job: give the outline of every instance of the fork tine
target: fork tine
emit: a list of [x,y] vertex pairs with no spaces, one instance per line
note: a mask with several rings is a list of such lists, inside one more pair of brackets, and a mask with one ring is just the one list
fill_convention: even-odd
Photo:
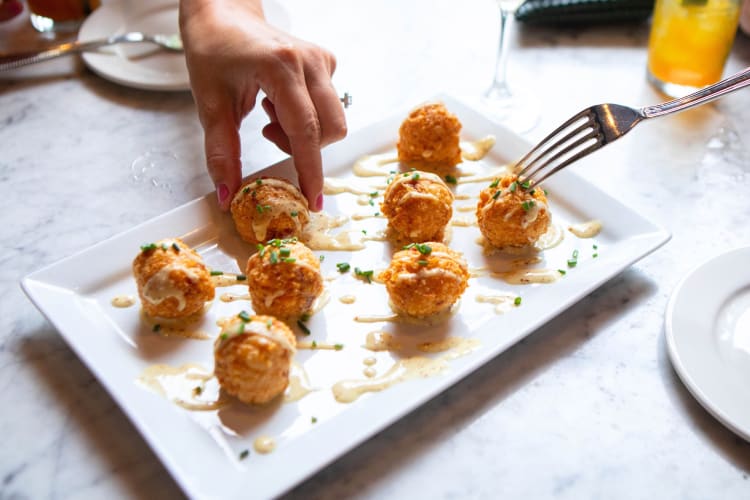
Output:
[[593,127],[592,122],[588,120],[552,144],[547,147],[525,166],[522,171],[518,173],[519,177],[523,176],[527,178],[533,177],[539,169],[544,168],[544,166],[558,157],[559,155],[548,159],[540,166],[536,169],[532,168],[541,160],[552,153],[558,148],[577,136],[585,130]]
[[604,144],[601,140],[597,140],[597,142],[575,154],[545,173],[541,178],[534,180],[534,185],[538,185],[549,177],[570,164],[576,161],[601,148]]
[[[598,130],[592,127],[589,133],[582,136],[574,142],[561,149],[556,153],[547,159],[540,165],[530,173],[525,176],[523,180],[534,180],[534,177],[540,174],[543,170],[551,165],[557,160],[574,150],[583,145],[590,142],[592,139],[595,140],[595,145],[599,145],[602,142]],[[563,146],[571,134],[568,135],[565,140],[558,141],[553,147],[549,148],[550,152],[556,148]],[[590,128],[588,123],[585,128]],[[538,179],[536,183],[540,182]]]
[[570,118],[547,136],[543,139],[523,157],[515,164],[515,169],[518,169],[524,163],[536,152],[564,130],[574,123],[584,118],[590,119],[591,115],[590,112],[590,108],[587,108],[578,113]]

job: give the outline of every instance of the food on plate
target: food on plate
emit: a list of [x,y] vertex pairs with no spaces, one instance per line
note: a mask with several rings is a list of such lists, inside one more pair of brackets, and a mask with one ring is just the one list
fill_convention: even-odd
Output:
[[393,307],[396,312],[416,317],[426,317],[447,311],[460,297],[466,288],[469,275],[467,265],[461,254],[452,250],[442,243],[428,242],[407,245],[404,249],[395,253],[388,268],[379,275],[379,280],[384,282]]
[[294,335],[288,326],[276,318],[261,315],[253,316],[243,311],[236,316],[223,322],[221,332],[214,345],[214,372],[223,390],[246,403],[253,404],[264,404],[283,392],[289,383],[289,375],[296,342]]
[[498,248],[511,247],[522,247],[533,243],[548,230],[550,222],[550,212],[547,205],[547,199],[543,189],[534,187],[512,175],[508,175],[494,180],[488,187],[481,191],[476,210],[476,214],[478,225],[482,234],[491,245]]
[[413,242],[436,241],[443,241],[444,232],[452,217],[452,205],[454,198],[453,194],[441,177],[435,174],[419,171],[412,171],[404,173],[395,174],[390,180],[384,194],[384,200],[381,206],[381,211],[388,219],[388,224],[398,235]]
[[282,318],[291,318],[298,317],[310,312],[316,299],[323,291],[323,280],[320,270],[320,261],[308,247],[294,238],[289,239],[274,239],[263,245],[259,245],[258,251],[248,259],[246,273],[249,290],[254,310],[259,314],[267,314]]
[[298,188],[293,184],[285,179],[269,177],[247,180],[233,198],[230,209],[236,228],[243,240],[252,243],[262,243],[268,240],[278,238],[299,237],[310,218],[307,201]]
[[202,310],[206,302],[214,298],[215,290],[210,271],[203,262],[201,256],[178,238],[170,238],[143,245],[140,252],[133,262],[132,269],[137,284],[138,292],[145,313],[152,317],[175,318],[184,318]]
[[406,163],[417,162],[437,166],[452,167],[461,162],[460,133],[462,126],[457,117],[448,111],[442,103],[430,103],[417,108],[410,113],[400,126],[397,147],[399,160]]

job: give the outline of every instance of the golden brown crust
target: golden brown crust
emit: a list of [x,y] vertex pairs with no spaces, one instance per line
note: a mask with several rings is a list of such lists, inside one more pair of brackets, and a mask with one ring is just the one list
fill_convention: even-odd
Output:
[[266,314],[284,318],[295,318],[309,312],[318,296],[323,292],[323,280],[320,271],[320,261],[307,246],[293,238],[292,240],[273,240],[248,259],[246,271],[247,279],[254,310],[260,314]]
[[533,243],[548,230],[550,219],[550,214],[543,189],[525,189],[519,184],[516,176],[510,175],[496,180],[491,186],[481,191],[476,211],[477,220],[481,232],[491,245],[499,248],[508,247],[522,247]]
[[[296,342],[294,335],[286,324],[270,316],[250,316],[247,322],[236,316],[225,324],[215,346],[214,353],[215,363],[214,372],[223,390],[248,404],[264,404],[284,392],[288,384],[290,368],[294,352],[288,345],[294,346]],[[268,328],[272,335],[254,333]],[[283,336],[284,342],[273,340],[277,336]],[[243,333],[236,332],[242,322]]]
[[442,103],[434,103],[424,105],[412,111],[400,126],[397,147],[399,160],[406,163],[413,162],[421,162],[437,166],[452,167],[461,162],[460,137],[461,124],[457,117],[448,111]]
[[151,317],[184,318],[200,311],[206,303],[214,298],[215,288],[209,270],[203,262],[201,256],[178,238],[160,240],[153,244],[144,246],[133,262],[132,267],[143,309]]
[[417,171],[394,175],[385,191],[381,211],[388,219],[390,227],[401,237],[413,242],[436,241],[443,241],[445,229],[449,223],[452,215],[453,194],[442,179],[438,175]]
[[306,199],[295,185],[284,179],[271,177],[264,177],[246,181],[234,197],[230,206],[230,210],[237,230],[243,240],[255,244],[276,238],[300,237],[302,231],[309,221],[309,211]]
[[[426,317],[446,311],[458,300],[468,285],[469,274],[466,263],[460,254],[452,250],[442,243],[430,242],[422,244],[411,245],[407,248],[395,253],[388,268],[378,276],[384,282],[394,309],[398,312],[417,317]],[[428,254],[426,247],[430,249]]]

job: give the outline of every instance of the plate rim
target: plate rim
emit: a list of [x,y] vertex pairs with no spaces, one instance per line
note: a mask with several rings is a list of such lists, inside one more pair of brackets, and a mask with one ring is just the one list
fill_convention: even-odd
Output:
[[[709,414],[734,433],[745,440],[750,442],[750,428],[746,428],[736,423],[731,415],[712,401],[699,380],[693,374],[681,355],[677,343],[674,322],[675,307],[688,282],[701,270],[710,265],[738,254],[746,253],[750,254],[750,246],[744,245],[735,247],[707,258],[692,267],[680,280],[675,287],[670,296],[666,309],[664,324],[667,349],[670,361],[681,382],[693,397]],[[727,293],[725,298],[730,296],[738,290],[732,290]]]

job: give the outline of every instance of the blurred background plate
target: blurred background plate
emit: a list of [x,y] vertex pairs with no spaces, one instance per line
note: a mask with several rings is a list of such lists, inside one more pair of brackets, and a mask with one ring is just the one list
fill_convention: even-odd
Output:
[[[116,83],[131,87],[148,90],[173,91],[186,91],[190,89],[189,78],[183,54],[166,52],[150,44],[122,44],[97,51],[83,54],[83,60],[90,69],[100,76]],[[87,18],[80,29],[78,40],[88,40],[102,38],[131,31],[140,31],[153,34],[158,33],[170,34],[179,32],[178,18],[179,2],[174,0],[130,1],[117,0],[104,3]],[[266,17],[269,22],[285,30],[289,29],[289,17],[283,7],[273,0],[263,1]]]

